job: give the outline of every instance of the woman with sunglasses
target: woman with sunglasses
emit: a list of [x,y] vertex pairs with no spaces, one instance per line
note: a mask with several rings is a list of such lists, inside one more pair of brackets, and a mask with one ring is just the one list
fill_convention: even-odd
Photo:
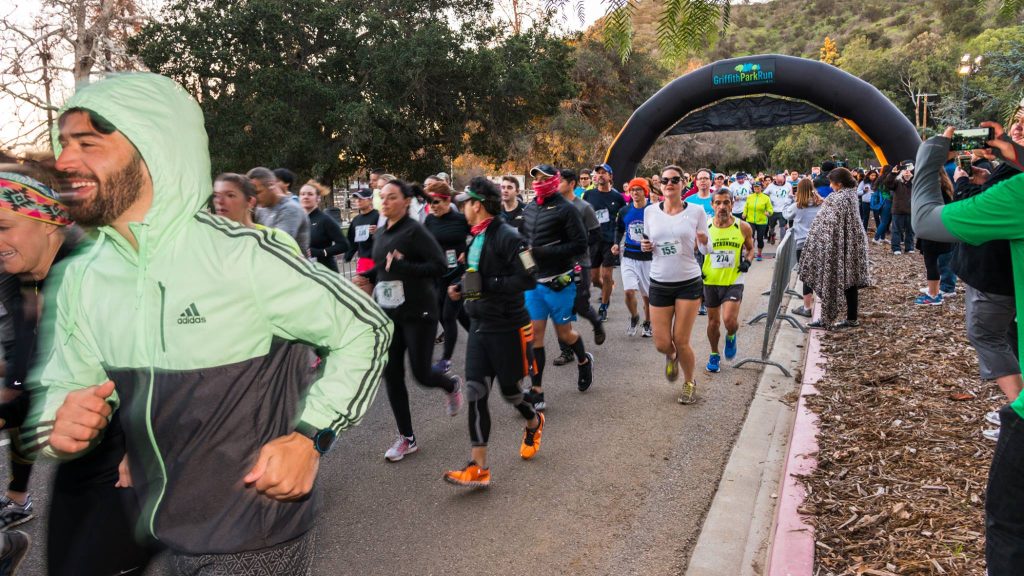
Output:
[[686,383],[678,400],[681,404],[692,404],[695,400],[696,385],[694,380],[695,358],[690,342],[691,333],[703,293],[702,273],[694,254],[695,249],[707,254],[708,228],[707,216],[703,208],[686,202],[682,199],[683,171],[678,166],[670,165],[663,168],[661,176],[664,200],[645,209],[644,218],[644,237],[641,243],[641,251],[652,253],[649,296],[655,346],[666,358],[665,376],[669,382],[677,381],[681,362]]
[[426,195],[430,198],[430,212],[423,224],[440,245],[445,255],[446,271],[437,278],[437,286],[440,316],[443,333],[438,339],[443,341],[443,357],[432,367],[437,373],[448,373],[451,369],[451,360],[458,337],[458,321],[462,319],[464,327],[468,330],[468,319],[462,312],[462,301],[448,298],[448,287],[459,282],[464,271],[464,255],[470,230],[466,217],[452,209],[453,191],[444,180],[432,180],[425,188]]

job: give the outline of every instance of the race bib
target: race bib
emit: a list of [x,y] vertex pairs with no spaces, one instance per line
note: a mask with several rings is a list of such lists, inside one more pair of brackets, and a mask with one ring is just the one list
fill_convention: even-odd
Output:
[[659,254],[663,256],[672,256],[680,253],[681,242],[677,240],[656,244],[656,248]]
[[610,220],[609,216],[609,212],[607,208],[601,208],[603,209],[596,210],[595,214],[599,223],[602,224],[608,223]]
[[736,253],[733,251],[714,251],[709,255],[711,259],[711,267],[714,269],[731,269],[735,267],[735,257]]
[[447,261],[447,265],[449,269],[457,267],[457,257],[455,249],[450,249],[445,251]]
[[382,308],[389,309],[393,309],[398,307],[405,303],[404,288],[402,281],[396,280],[391,281],[386,281],[378,283],[374,288],[374,299]]
[[370,225],[358,225],[355,231],[354,238],[355,242],[363,242],[369,239],[370,235],[370,230],[369,232]]
[[630,224],[628,231],[630,240],[635,243],[639,244],[643,240],[644,228],[644,223],[641,221],[635,221]]

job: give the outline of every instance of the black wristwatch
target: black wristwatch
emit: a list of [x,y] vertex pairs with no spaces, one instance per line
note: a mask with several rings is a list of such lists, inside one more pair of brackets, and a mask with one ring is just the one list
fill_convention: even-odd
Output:
[[296,426],[295,431],[311,440],[316,451],[321,455],[326,454],[331,448],[336,438],[336,434],[332,429],[328,428],[318,429],[311,425],[300,421]]

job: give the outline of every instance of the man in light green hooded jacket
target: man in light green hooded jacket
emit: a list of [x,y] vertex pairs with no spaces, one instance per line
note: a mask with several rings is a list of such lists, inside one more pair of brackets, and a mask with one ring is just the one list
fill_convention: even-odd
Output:
[[[40,429],[35,448],[64,459],[80,455],[95,445],[113,410],[118,410],[126,433],[130,478],[144,506],[139,528],[171,549],[178,573],[203,574],[212,566],[231,574],[307,574],[312,558],[312,530],[319,503],[314,486],[320,459],[338,433],[358,423],[376,393],[392,330],[388,319],[364,293],[325,268],[295,258],[290,249],[266,232],[246,228],[203,211],[212,188],[208,143],[200,108],[183,88],[168,78],[152,74],[124,74],[110,77],[79,90],[64,106],[53,136],[58,168],[66,174],[65,198],[76,222],[99,229],[94,247],[69,266],[56,298],[53,343],[38,375],[35,411]],[[324,361],[314,372],[314,350]]]

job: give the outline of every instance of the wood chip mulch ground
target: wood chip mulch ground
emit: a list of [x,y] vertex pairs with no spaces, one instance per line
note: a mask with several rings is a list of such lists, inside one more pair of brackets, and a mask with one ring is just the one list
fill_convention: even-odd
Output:
[[957,295],[940,306],[916,306],[912,303],[925,279],[921,254],[892,255],[888,246],[870,245],[871,269],[875,287],[861,291],[861,327],[824,334],[821,347],[827,359],[826,375],[818,386],[821,395],[808,400],[820,419],[818,467],[805,481],[809,494],[802,510],[816,526],[816,575],[863,575],[984,574],[984,500],[988,471],[995,443],[982,437],[986,411],[997,409],[1005,400],[994,382],[980,381],[976,355],[966,339],[962,282]]

